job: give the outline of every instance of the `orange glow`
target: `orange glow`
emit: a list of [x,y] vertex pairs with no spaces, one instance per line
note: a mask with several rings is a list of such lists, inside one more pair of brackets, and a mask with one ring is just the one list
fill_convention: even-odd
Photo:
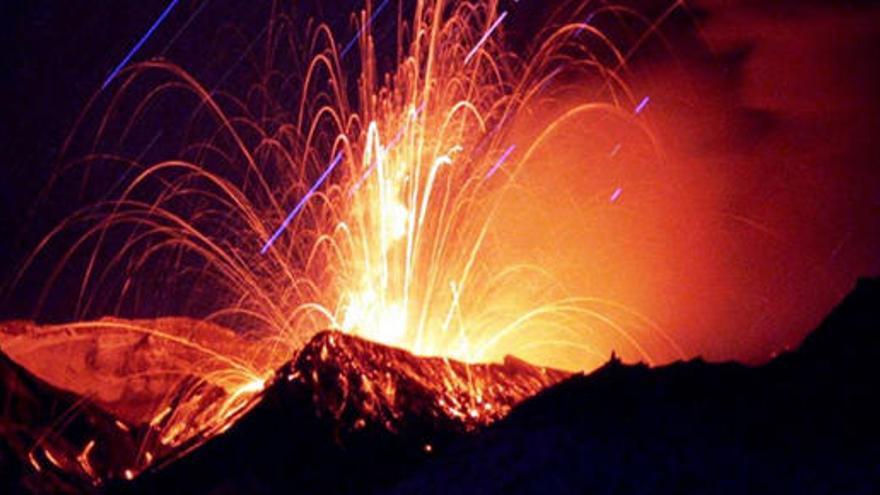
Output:
[[[326,24],[313,29],[296,105],[255,117],[250,103],[205,86],[179,66],[155,59],[122,70],[111,104],[91,140],[101,144],[115,126],[126,136],[149,106],[166,93],[183,92],[193,105],[192,138],[177,158],[146,164],[123,160],[130,174],[121,192],[72,214],[37,247],[21,272],[68,232],[75,233],[45,284],[42,303],[71,266],[85,259],[76,279],[76,322],[1,337],[2,350],[54,384],[87,395],[119,417],[118,428],[148,424],[136,462],[120,474],[130,480],[163,454],[223,432],[256,403],[276,371],[320,331],[332,329],[427,356],[450,358],[468,363],[500,362],[509,354],[539,365],[573,371],[594,369],[615,349],[628,359],[654,364],[687,356],[674,337],[648,315],[663,302],[645,297],[645,287],[674,269],[654,262],[675,257],[678,245],[659,243],[658,253],[644,253],[641,237],[660,237],[668,228],[707,220],[694,209],[711,204],[712,179],[664,183],[681,175],[656,173],[665,155],[648,120],[641,114],[649,100],[631,90],[625,76],[630,47],[618,47],[594,26],[570,19],[543,33],[527,58],[518,56],[505,45],[504,15],[495,2],[417,1],[410,21],[399,28],[399,55],[392,73],[382,74],[369,20],[373,3],[358,15],[360,76],[356,82],[357,103],[351,103],[345,58]],[[458,403],[439,402],[439,408],[467,425],[501,418],[515,402],[564,374],[511,391],[493,391],[505,401],[482,400],[487,383],[472,383],[467,366],[443,364],[454,373],[434,376]],[[57,373],[45,353],[63,349],[77,371],[87,376],[86,365],[73,358],[91,353],[97,347],[98,364],[88,380]],[[166,291],[187,302],[175,310],[199,318],[140,320],[98,317],[172,313],[157,303]],[[143,381],[149,400],[123,401],[127,384],[110,386],[99,379],[122,369],[127,382]],[[644,182],[687,189],[689,202],[656,200]],[[270,101],[276,70],[269,66],[254,92]],[[92,473],[90,441],[76,457],[84,472]],[[121,161],[97,151],[79,168]],[[136,108],[121,125],[112,119],[129,98]],[[120,349],[135,349],[140,360],[129,363]],[[163,357],[140,350],[159,343]],[[642,218],[632,213],[636,207],[652,212]],[[382,389],[375,396],[392,397],[396,391]],[[655,34],[650,23],[643,36]]]
[[[157,270],[171,264],[168,285],[180,274],[208,281],[215,303],[206,317],[265,343],[242,370],[246,384],[263,379],[316,332],[329,327],[425,355],[446,356],[469,362],[500,360],[510,353],[543,365],[576,370],[600,365],[611,348],[622,348],[631,358],[655,362],[683,356],[673,339],[637,310],[596,293],[582,293],[564,285],[569,268],[553,255],[582,244],[582,239],[550,240],[551,227],[604,216],[589,204],[554,210],[555,192],[545,189],[548,179],[600,164],[595,150],[579,149],[581,164],[559,154],[558,140],[572,129],[590,127],[585,139],[611,147],[620,140],[650,161],[661,157],[644,120],[632,112],[641,100],[619,74],[627,61],[622,51],[593,26],[579,22],[562,23],[536,44],[529,60],[517,58],[504,47],[504,16],[490,3],[418,1],[408,30],[401,26],[401,54],[393,73],[380,75],[370,26],[365,26],[372,6],[361,12],[359,105],[353,106],[339,89],[346,86],[343,57],[326,25],[314,30],[312,59],[305,68],[300,104],[273,134],[226,112],[219,98],[178,66],[157,60],[124,69],[115,101],[122,101],[141,79],[164,73],[172,82],[151,89],[139,109],[171,87],[187,89],[218,125],[209,141],[195,143],[196,159],[181,158],[138,167],[121,194],[71,216],[36,249],[34,257],[68,227],[86,225],[86,232],[61,258],[58,271],[92,245],[80,283],[80,319],[102,304],[104,282],[114,279],[120,291],[118,306],[143,304],[143,287],[155,282]],[[573,97],[567,82],[593,78],[608,96],[597,98]],[[541,259],[522,253],[523,246],[548,241]],[[610,58],[606,67],[586,45],[597,41]],[[233,397],[252,388],[230,384]],[[223,149],[221,163],[208,158]],[[50,289],[58,272],[45,285]]]

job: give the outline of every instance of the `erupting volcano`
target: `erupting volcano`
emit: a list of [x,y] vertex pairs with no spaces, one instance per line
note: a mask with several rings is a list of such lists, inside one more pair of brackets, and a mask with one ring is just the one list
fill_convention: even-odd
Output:
[[[106,320],[41,329],[25,322],[14,322],[3,327],[0,348],[17,363],[3,361],[2,378],[17,405],[5,419],[19,426],[11,437],[13,449],[39,473],[48,468],[61,471],[58,483],[74,478],[96,486],[113,479],[130,479],[157,462],[168,462],[210,437],[225,430],[256,403],[264,389],[278,382],[292,397],[307,397],[317,417],[328,417],[339,432],[382,431],[389,433],[411,432],[428,443],[432,435],[471,431],[505,416],[513,405],[568,376],[565,372],[537,368],[509,356],[503,364],[471,365],[443,358],[424,358],[337,332],[318,333],[291,361],[267,378],[247,375],[241,363],[254,346],[234,337],[234,332],[182,317],[146,321]],[[60,428],[46,411],[60,406],[68,417]],[[58,366],[49,353],[77,356]],[[213,354],[215,359],[206,359],[200,354]]]
[[[357,33],[343,46],[325,23],[301,33],[290,30],[286,15],[275,13],[264,31],[272,58],[285,44],[309,47],[298,66],[267,66],[254,103],[205,86],[179,66],[160,59],[117,67],[84,115],[110,98],[92,138],[95,143],[125,142],[167,93],[194,106],[181,156],[147,165],[95,150],[58,172],[50,188],[66,187],[74,174],[86,188],[101,167],[124,166],[122,179],[97,200],[67,218],[38,244],[18,274],[21,278],[58,243],[65,243],[37,304],[51,300],[71,265],[86,262],[77,273],[76,323],[47,326],[13,322],[4,327],[3,352],[52,387],[76,393],[95,408],[91,434],[70,441],[64,424],[47,423],[51,436],[25,436],[21,451],[37,471],[53,466],[100,483],[109,478],[133,478],[157,461],[186,450],[227,428],[256,402],[267,383],[283,378],[282,364],[292,362],[289,380],[306,380],[324,398],[315,405],[329,415],[344,416],[351,400],[363,417],[349,417],[352,429],[373,423],[393,431],[408,421],[445,422],[464,432],[502,417],[515,404],[564,377],[566,373],[534,367],[507,355],[511,354],[546,365],[582,369],[597,352],[580,328],[597,326],[651,358],[645,344],[608,311],[626,314],[629,309],[600,299],[566,294],[545,267],[524,260],[513,264],[494,228],[505,198],[516,195],[518,171],[560,125],[597,114],[647,133],[633,112],[620,108],[639,104],[618,73],[627,60],[594,26],[582,21],[565,22],[545,37],[528,61],[516,56],[500,42],[507,13],[494,3],[418,2],[398,8],[397,61],[383,74],[372,22],[388,7],[388,1],[359,10],[352,18]],[[582,101],[543,113],[557,116],[537,128],[528,113],[549,106],[547,83],[589,71],[599,74],[609,100]],[[90,315],[141,314],[167,300],[184,314],[203,314],[199,320],[181,318],[88,320]],[[601,40],[608,67],[578,60],[588,38]],[[121,446],[103,437],[115,425],[130,437]],[[425,358],[370,345],[347,334],[409,351]],[[294,102],[272,97],[298,86]],[[87,132],[83,123],[71,136],[70,149]],[[249,119],[251,103],[264,106],[263,116]],[[660,336],[667,349],[682,355],[670,338]],[[80,414],[81,403],[73,402],[65,416]],[[505,359],[503,365],[465,364]],[[349,74],[352,58],[361,72]]]
[[[722,106],[662,80],[660,59],[698,57],[681,49],[669,23],[711,47],[697,27],[703,11],[682,1],[630,3],[425,0],[361,1],[342,17],[325,3],[272,1],[252,9],[259,21],[221,20],[223,8],[208,0],[171,0],[101,82],[63,144],[59,161],[27,216],[29,228],[39,234],[8,279],[7,296],[34,311],[0,323],[0,371],[6,403],[0,426],[0,465],[11,465],[5,485],[30,491],[161,490],[177,483],[181,470],[214,471],[263,440],[267,419],[295,452],[264,463],[270,466],[306,465],[309,451],[385,488],[439,451],[456,451],[517,423],[507,415],[537,395],[558,396],[612,357],[594,378],[627,376],[618,358],[658,366],[704,354],[761,362],[798,341],[851,282],[850,271],[817,261],[818,249],[790,254],[783,225],[737,210],[733,177],[711,169],[717,157],[699,148],[714,139],[704,124]],[[828,286],[799,306],[804,288],[773,292],[771,283],[804,268]],[[798,330],[755,339],[692,329],[725,321],[755,331],[785,322]],[[314,480],[300,468],[289,478],[317,490],[358,491],[355,481]],[[834,245],[829,259],[865,238],[856,226]],[[697,118],[680,109],[651,116],[679,99],[709,111]],[[374,472],[352,460],[372,452],[388,462]],[[745,258],[778,271],[757,276]]]

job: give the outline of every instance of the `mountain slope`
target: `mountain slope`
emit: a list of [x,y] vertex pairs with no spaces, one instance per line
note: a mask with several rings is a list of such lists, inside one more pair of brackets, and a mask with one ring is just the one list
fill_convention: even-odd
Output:
[[[757,367],[695,360],[654,368],[611,361],[591,374],[570,376],[510,359],[501,364],[469,366],[445,359],[416,357],[406,352],[333,332],[320,333],[268,382],[259,402],[225,431],[183,456],[167,454],[130,482],[111,476],[98,487],[70,482],[69,490],[138,493],[707,493],[877,493],[880,488],[880,374],[880,280],[862,280],[853,291],[799,347]],[[2,365],[7,392],[33,398],[16,404],[35,404],[32,409],[20,409],[22,419],[50,402],[70,407],[78,398],[30,376],[27,371],[4,357]],[[6,488],[38,490],[50,488],[17,452],[0,441],[0,463]],[[103,410],[86,404],[78,420],[93,429],[114,419]]]
[[480,436],[465,440],[398,484],[396,493],[642,493],[878,493],[880,486],[880,389],[880,280],[861,280],[855,289],[796,350],[782,355],[763,366],[748,367],[732,363],[709,364],[698,360],[651,369],[612,362],[588,376],[573,377],[523,404]]

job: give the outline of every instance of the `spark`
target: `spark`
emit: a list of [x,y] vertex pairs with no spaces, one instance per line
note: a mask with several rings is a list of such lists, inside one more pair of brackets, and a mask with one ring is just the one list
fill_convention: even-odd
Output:
[[260,378],[255,378],[238,388],[237,393],[242,394],[257,393],[262,391],[265,387],[265,380]]
[[349,42],[344,48],[341,53],[340,58],[344,58],[354,45],[360,38],[365,29],[369,28],[372,23],[375,19],[382,11],[385,7],[388,4],[389,0],[384,0],[376,10],[371,16],[366,23]]
[[343,156],[343,152],[339,151],[332,162],[306,194],[285,219],[279,228],[275,232],[261,249],[260,254],[265,254],[290,223],[302,209],[310,198],[328,177],[341,160]]
[[172,0],[169,4],[152,25],[136,44],[110,74],[104,82],[101,89],[104,90],[115,77],[127,64],[134,55],[143,45],[173,9],[180,0]]
[[643,111],[650,101],[650,97],[649,96],[645,96],[637,106],[633,112],[637,115]]
[[504,153],[488,172],[483,180],[488,180],[502,165],[509,156],[514,150],[516,147],[516,145],[510,145]]
[[149,424],[154,427],[160,424],[168,415],[172,410],[171,406],[166,406],[165,408],[153,417]]
[[38,461],[37,461],[35,457],[32,449],[28,454],[28,458],[31,464],[35,469],[36,471],[41,472],[42,468]]
[[59,461],[52,453],[49,449],[44,447],[43,450],[45,457],[55,466],[60,469],[64,469],[62,465]]
[[504,20],[507,15],[507,11],[504,11],[496,20],[484,34],[480,40],[468,54],[465,59],[465,63],[466,65],[477,52],[481,46],[485,43],[494,31],[500,24]]
[[96,444],[96,440],[92,439],[86,445],[82,451],[77,457],[78,462],[82,468],[89,476],[93,477],[95,476],[95,472],[89,460],[89,457],[92,451]]

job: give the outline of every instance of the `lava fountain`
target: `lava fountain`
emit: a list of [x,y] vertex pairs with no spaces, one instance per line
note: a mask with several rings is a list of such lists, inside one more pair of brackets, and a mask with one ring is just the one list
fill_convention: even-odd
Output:
[[[309,25],[304,34],[293,29],[292,17],[276,7],[264,31],[266,51],[256,85],[240,98],[204,84],[179,66],[160,58],[123,67],[92,100],[68,142],[67,157],[80,142],[92,143],[85,158],[69,159],[46,190],[101,191],[88,206],[69,215],[32,251],[14,284],[47,257],[55,264],[44,282],[37,313],[61,291],[78,293],[70,324],[39,327],[24,322],[4,329],[3,351],[53,385],[89,396],[118,418],[150,426],[138,439],[137,457],[123,475],[132,478],[163,452],[189,447],[225,429],[254,403],[274,374],[314,336],[327,329],[451,362],[492,362],[511,355],[548,367],[579,371],[600,364],[608,344],[630,348],[648,362],[683,356],[675,342],[645,316],[614,301],[569,292],[555,277],[552,263],[521,262],[497,234],[500,205],[518,202],[523,209],[541,208],[519,176],[526,166],[553,170],[570,165],[545,158],[555,132],[582,120],[600,120],[634,138],[630,144],[652,159],[661,156],[642,112],[649,99],[631,93],[626,81],[627,59],[663,20],[650,21],[629,46],[618,46],[590,21],[598,16],[610,19],[637,15],[625,9],[582,2],[543,29],[526,56],[519,56],[505,44],[505,22],[510,13],[497,2],[424,0],[398,6],[394,43],[373,34],[376,25],[395,8],[386,0],[353,14],[354,34],[342,45],[326,24]],[[119,151],[169,98],[175,113],[190,105],[189,120],[174,129],[184,144],[176,156],[146,164]],[[92,352],[108,364],[91,372],[113,374],[125,384],[160,370],[168,375],[130,404],[100,394],[116,385],[62,376],[47,365],[48,352],[68,360]],[[434,364],[441,390],[465,385],[474,397],[490,397],[488,382],[473,379],[471,366]],[[595,80],[595,99],[572,98],[566,87]],[[519,390],[518,401],[564,375],[553,374]],[[33,465],[65,464],[46,449],[37,460],[31,447]],[[76,446],[76,459],[89,459],[95,438]],[[396,56],[390,65],[378,47],[392,44]],[[152,318],[171,314],[188,315],[191,319]],[[471,406],[454,415],[482,414]],[[109,185],[99,181],[110,174],[118,178]],[[143,358],[133,364],[124,352]]]

